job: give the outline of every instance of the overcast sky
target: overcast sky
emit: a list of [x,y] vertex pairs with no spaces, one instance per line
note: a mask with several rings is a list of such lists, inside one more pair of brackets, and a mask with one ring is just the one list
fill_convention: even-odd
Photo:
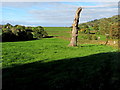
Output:
[[78,7],[82,7],[83,9],[80,16],[80,23],[87,22],[92,20],[97,19],[108,17],[119,14],[118,13],[118,2],[2,2],[2,6],[0,10],[0,13],[2,13],[2,17],[0,17],[0,21],[1,19],[2,21],[0,24],[4,24],[9,23],[13,25],[19,24],[22,25],[42,26],[70,26],[72,25],[75,14],[76,11]]

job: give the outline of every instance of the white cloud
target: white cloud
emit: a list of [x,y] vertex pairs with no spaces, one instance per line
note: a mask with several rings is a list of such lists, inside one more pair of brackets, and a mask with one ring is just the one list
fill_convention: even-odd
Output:
[[91,6],[81,6],[84,8],[89,8],[87,9],[91,8],[89,9],[94,8],[108,8],[106,7],[110,8],[115,7],[113,8],[118,8],[118,3],[116,2],[108,2],[110,3],[106,2],[101,2],[101,5]]
[[70,22],[71,24],[74,17],[74,14],[77,8],[77,6],[63,4],[63,3],[49,3],[50,5],[48,6],[50,7],[42,10],[36,9],[34,9],[30,10],[29,13],[31,16],[29,17],[33,18],[38,21],[39,19],[40,22],[47,23],[49,22],[49,24],[53,24],[54,23],[55,24],[60,23],[58,24],[62,23],[66,24]]
[[[6,21],[4,20],[3,22],[9,22],[15,24],[15,23],[29,25],[34,25],[51,26],[49,25],[54,26],[54,25],[58,26],[62,26],[63,25],[70,26],[72,25],[75,13],[75,12],[79,6],[80,5],[68,4],[55,2],[47,3],[49,2],[44,3],[40,2],[41,3],[6,3],[5,2],[4,7],[7,7],[9,9],[11,7],[13,8],[26,9],[26,10],[27,14],[25,17],[24,15],[24,17],[26,21],[23,21],[20,19],[16,21],[12,20],[6,20]],[[98,5],[99,4],[92,6],[84,6],[84,7],[81,13],[80,22],[81,23],[89,21],[96,19],[104,18],[106,17],[110,17],[117,14],[118,12],[117,7],[117,3],[106,3],[102,2]],[[27,9],[25,8],[29,8]]]
[[[72,24],[74,18],[75,12],[78,6],[70,5],[66,4],[68,5],[58,3],[54,3],[54,4],[50,3],[54,6],[55,5],[56,7],[57,8],[53,7],[50,8],[55,8],[55,9],[48,10],[50,9],[43,10],[32,10],[28,12],[31,13],[32,17],[34,17],[35,20],[40,20],[46,22],[55,23],[55,24],[59,22],[59,23],[61,22],[65,22],[70,24],[70,23]],[[117,8],[113,8],[113,6],[116,6],[116,3],[104,3],[103,5],[99,5],[94,7],[95,6],[90,6],[93,8],[83,8],[82,13],[81,11],[81,15],[80,22],[85,22],[90,21],[96,19],[104,18],[107,17],[111,17],[112,15],[116,15],[118,12]]]

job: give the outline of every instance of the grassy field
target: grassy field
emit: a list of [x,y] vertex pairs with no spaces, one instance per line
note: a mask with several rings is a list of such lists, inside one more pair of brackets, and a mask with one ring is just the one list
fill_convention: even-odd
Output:
[[[63,38],[58,38],[57,36],[62,36],[69,37],[69,28],[60,28],[46,27],[46,31],[48,31],[49,35],[54,36],[56,35],[56,37],[51,38],[44,38],[40,40],[25,41],[15,42],[6,42],[2,43],[2,52],[3,84],[3,90],[13,89],[14,90],[27,90],[33,88],[36,90],[81,90],[108,90],[106,89],[113,90],[119,90],[120,88],[119,82],[120,78],[119,67],[119,62],[118,58],[119,54],[116,49],[110,46],[108,46],[97,44],[79,44],[78,47],[68,47],[69,41]],[[68,33],[62,33],[66,31]]]
[[13,66],[17,64],[32,63],[30,62],[40,61],[45,62],[50,61],[63,59],[70,58],[80,57],[87,56],[93,54],[101,53],[106,52],[112,52],[116,50],[111,47],[106,46],[102,45],[86,44],[79,45],[78,47],[68,47],[69,42],[67,41],[56,38],[45,38],[47,39],[37,40],[30,41],[18,42],[7,42],[2,44],[3,48],[2,56],[3,60],[3,68],[6,67]]
[[[54,36],[58,38],[63,39],[69,41],[70,41],[71,37],[71,31],[72,29],[68,27],[44,27],[46,31],[47,31],[49,35]],[[78,44],[105,44],[106,42],[106,36],[104,35],[95,35],[97,34],[93,35],[92,36],[100,37],[100,39],[98,40],[89,40],[84,38],[89,36],[86,34],[79,33],[78,36]],[[117,48],[118,47],[118,40],[114,39],[113,41],[113,39],[109,39],[109,41],[107,45],[109,45]],[[117,43],[115,45],[114,42],[115,40]]]
[[[66,27],[44,27],[45,29],[49,34],[50,35],[59,36],[60,37],[71,38],[71,32],[72,28]],[[96,35],[97,37],[101,37],[100,40],[106,40],[106,37],[103,35]],[[82,36],[86,35],[84,34],[79,34],[78,38],[81,39],[82,39]]]

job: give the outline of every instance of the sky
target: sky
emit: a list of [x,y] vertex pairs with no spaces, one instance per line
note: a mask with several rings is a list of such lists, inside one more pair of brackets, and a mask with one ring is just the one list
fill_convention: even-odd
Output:
[[2,4],[0,8],[0,20],[1,20],[0,24],[4,24],[9,23],[13,25],[19,24],[20,25],[33,26],[37,26],[60,27],[64,27],[71,26],[73,22],[75,14],[76,11],[78,7],[82,7],[83,8],[81,13],[80,14],[80,22],[78,23],[82,23],[90,21],[97,19],[111,17],[118,14],[118,2],[89,2],[83,1],[85,2],[2,2]]

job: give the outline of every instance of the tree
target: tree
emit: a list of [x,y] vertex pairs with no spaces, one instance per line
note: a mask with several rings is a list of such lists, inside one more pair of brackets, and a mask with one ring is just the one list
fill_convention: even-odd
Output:
[[79,7],[76,12],[76,13],[73,24],[72,27],[73,25],[72,33],[72,37],[69,45],[67,46],[77,46],[77,42],[78,32],[79,27],[78,29],[79,17],[79,15],[82,10],[82,9],[83,8]]

